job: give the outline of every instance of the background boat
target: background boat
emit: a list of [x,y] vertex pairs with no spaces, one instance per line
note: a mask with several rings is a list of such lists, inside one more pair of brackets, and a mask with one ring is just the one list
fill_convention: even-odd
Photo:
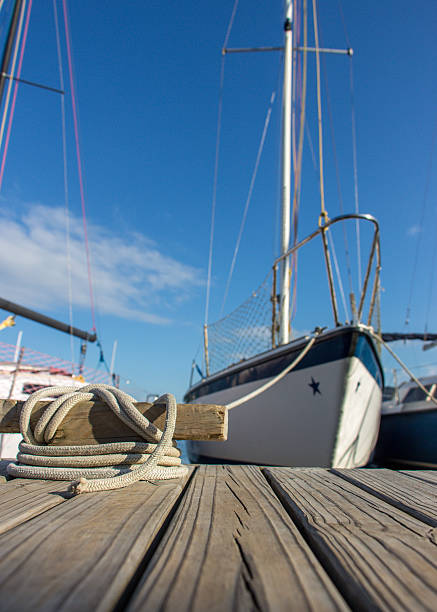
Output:
[[[98,383],[111,384],[111,377],[105,371],[92,369],[82,365],[71,363],[49,355],[23,347],[17,350],[17,346],[0,342],[0,398],[15,400],[26,400],[32,392],[46,387],[57,386],[72,386],[78,388],[91,383]],[[0,458],[12,458],[16,457],[21,436],[20,434],[0,434]]]
[[404,382],[397,387],[393,387],[391,399],[384,401],[382,405],[381,425],[379,438],[375,451],[374,462],[382,466],[392,466],[398,468],[426,468],[437,469],[437,445],[436,441],[437,427],[437,376],[419,378],[429,395],[413,381]]

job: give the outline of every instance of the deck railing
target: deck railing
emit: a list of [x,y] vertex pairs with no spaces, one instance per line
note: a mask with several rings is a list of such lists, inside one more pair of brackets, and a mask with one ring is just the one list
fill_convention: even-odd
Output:
[[[379,301],[381,260],[380,251],[380,235],[378,221],[369,214],[349,214],[339,216],[326,222],[275,260],[272,269],[261,284],[246,301],[225,317],[205,327],[204,338],[205,371],[207,376],[223,369],[232,364],[278,346],[279,328],[279,312],[278,285],[279,268],[283,260],[294,256],[304,246],[318,237],[321,238],[322,247],[328,281],[334,327],[341,325],[330,253],[327,237],[331,228],[339,223],[351,221],[367,223],[373,225],[373,235],[363,283],[357,300],[354,293],[350,294],[350,323],[363,323],[374,326],[380,334]],[[367,303],[367,315],[363,312]]]

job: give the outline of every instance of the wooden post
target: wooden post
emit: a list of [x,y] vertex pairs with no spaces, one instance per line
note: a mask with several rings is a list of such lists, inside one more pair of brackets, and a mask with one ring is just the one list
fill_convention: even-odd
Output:
[[[144,441],[112,412],[110,408],[100,401],[85,401],[77,404],[66,416],[60,425],[51,444],[56,446],[61,445],[93,444],[126,441]],[[226,440],[228,427],[227,407],[208,404],[178,404],[178,410],[174,438],[181,440]],[[19,417],[23,401],[0,399],[0,433],[20,433]],[[160,429],[164,428],[166,410],[164,404],[153,404],[146,402],[134,404],[143,415]],[[50,401],[40,401],[36,405],[31,418],[31,424],[33,428]]]

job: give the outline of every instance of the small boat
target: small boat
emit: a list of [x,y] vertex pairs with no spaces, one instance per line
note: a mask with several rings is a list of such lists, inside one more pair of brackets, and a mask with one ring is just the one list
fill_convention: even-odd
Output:
[[[380,259],[378,222],[371,216],[357,213],[329,219],[323,204],[317,229],[307,237],[290,245],[291,148],[290,143],[291,88],[290,83],[293,51],[292,3],[287,1],[284,29],[284,73],[282,123],[282,238],[281,251],[268,278],[241,307],[220,321],[204,326],[204,373],[196,366],[202,377],[200,381],[190,386],[185,396],[187,402],[224,404],[229,407],[229,433],[227,442],[188,442],[188,452],[193,462],[246,463],[290,466],[355,467],[367,464],[375,445],[379,429],[383,379],[378,347],[371,326],[378,308]],[[298,251],[317,238],[321,243],[331,304],[327,306],[333,317],[332,327],[320,329],[320,321],[314,321],[314,332],[295,337],[290,333],[293,296],[290,279],[296,272]],[[365,224],[374,229],[365,277],[356,300],[351,293],[350,319],[342,323],[339,318],[332,262],[337,263],[330,241],[335,225],[348,223]],[[263,308],[264,315],[262,323],[254,319]],[[303,53],[319,50],[305,48]],[[320,193],[323,184],[321,168]]]
[[[107,373],[101,370],[97,370],[73,363],[36,351],[23,347],[18,352],[16,346],[0,342],[0,399],[25,400],[35,391],[52,386],[66,386],[79,388],[91,383],[98,383],[111,384],[111,378]],[[10,459],[16,457],[18,445],[21,440],[21,434],[0,434],[0,458],[6,458]]]
[[432,401],[433,397],[437,402],[437,376],[432,376],[418,379],[429,393],[427,394],[413,381],[405,382],[393,389],[393,395],[391,399],[383,402],[382,407],[380,433],[375,451],[374,462],[380,465],[398,467],[437,468],[437,444],[436,440],[437,424],[437,405]]

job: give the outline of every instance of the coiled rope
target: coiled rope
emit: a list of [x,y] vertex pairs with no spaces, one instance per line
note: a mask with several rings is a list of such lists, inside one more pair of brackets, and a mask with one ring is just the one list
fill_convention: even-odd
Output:
[[[188,467],[181,465],[180,452],[173,444],[172,439],[176,422],[177,406],[175,398],[172,394],[164,394],[153,403],[166,405],[167,410],[164,431],[160,430],[138,411],[134,404],[134,398],[115,387],[100,384],[81,387],[51,387],[40,390],[32,394],[23,405],[20,416],[20,430],[24,440],[20,445],[16,463],[9,464],[8,472],[11,476],[40,479],[71,480],[70,491],[76,494],[122,488],[140,480],[162,480],[182,477],[188,473]],[[97,399],[103,401],[117,416],[146,442],[122,442],[93,445],[63,446],[48,446],[65,417],[77,403]],[[45,410],[32,431],[29,420],[37,402],[46,397],[54,398]]]

